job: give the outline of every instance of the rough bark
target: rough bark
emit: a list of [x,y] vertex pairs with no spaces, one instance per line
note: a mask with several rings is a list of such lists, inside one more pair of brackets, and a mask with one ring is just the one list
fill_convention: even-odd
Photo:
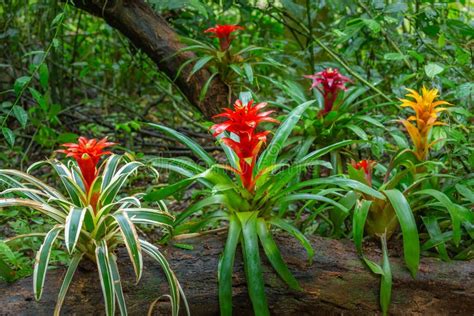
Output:
[[[379,313],[378,302],[379,279],[373,275],[361,264],[350,241],[340,241],[315,237],[311,238],[316,254],[312,265],[308,264],[304,252],[295,240],[285,235],[278,235],[277,240],[283,255],[291,270],[304,288],[304,292],[296,292],[288,289],[277,276],[265,260],[264,267],[267,295],[272,315],[371,315]],[[393,295],[390,313],[398,315],[472,315],[474,311],[474,265],[470,262],[441,262],[435,259],[423,258],[417,278],[413,280],[399,258],[391,258],[393,277]],[[204,236],[184,241],[194,246],[194,250],[186,250],[170,247],[164,250],[183,287],[189,301],[192,315],[218,315],[218,303],[216,271],[219,257],[225,241],[225,234]],[[51,315],[65,269],[48,272],[42,301],[34,302],[31,277],[10,285],[0,285],[0,315]],[[134,277],[131,267],[122,250],[120,266],[129,315],[145,315],[149,305],[156,298],[168,291],[163,274],[154,261],[145,260],[145,271],[139,285],[134,285]],[[103,314],[102,294],[96,271],[79,270],[75,276],[63,308],[63,315],[92,315]],[[236,265],[233,278],[233,302],[235,315],[251,315],[251,305],[248,298],[240,253],[236,258]],[[160,315],[167,314],[168,303],[160,303]],[[368,250],[371,256],[378,256],[378,252]]]
[[[185,52],[170,58],[185,46],[179,41],[178,36],[163,18],[154,12],[150,6],[142,0],[76,0],[72,3],[77,7],[86,11],[93,15],[103,18],[107,23],[121,32],[138,48],[142,50],[155,62],[159,69],[171,78],[175,78],[181,65],[188,60],[196,56],[190,52]],[[205,99],[201,102],[199,98],[202,88],[210,77],[209,71],[205,69],[200,70],[187,80],[193,66],[192,64],[184,68],[175,83],[192,104],[208,118],[220,112],[222,107],[227,106],[228,88],[218,77],[214,78],[209,88]]]

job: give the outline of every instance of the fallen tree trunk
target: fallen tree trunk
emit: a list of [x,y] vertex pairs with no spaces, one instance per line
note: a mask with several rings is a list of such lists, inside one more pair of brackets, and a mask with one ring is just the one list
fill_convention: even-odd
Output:
[[[178,36],[163,18],[154,12],[152,8],[143,0],[76,0],[71,3],[77,7],[86,11],[91,14],[104,19],[107,23],[121,32],[138,48],[142,50],[153,60],[160,70],[166,74],[169,78],[174,79],[178,73],[179,67],[187,61],[196,56],[191,52],[177,54],[178,51],[186,46],[179,41]],[[228,87],[217,77],[211,82],[204,100],[200,101],[201,90],[211,75],[208,70],[202,69],[196,73],[188,80],[194,64],[190,63],[185,67],[175,81],[177,86],[193,105],[209,118],[214,115],[220,113],[222,108],[228,105]]]
[[[264,267],[266,291],[271,312],[275,315],[363,315],[379,313],[378,300],[379,278],[373,275],[362,265],[355,252],[351,242],[312,237],[311,241],[316,251],[313,265],[308,265],[304,251],[294,239],[284,235],[278,235],[277,241],[286,262],[304,289],[302,293],[289,290],[278,277],[265,260]],[[416,314],[438,315],[443,314],[472,315],[474,311],[474,265],[470,262],[444,262],[423,257],[417,279],[412,279],[399,258],[391,258],[393,277],[393,294],[390,312],[397,315]],[[204,236],[183,241],[194,246],[193,251],[169,247],[165,252],[186,293],[192,315],[219,315],[216,272],[218,262],[225,240],[225,234]],[[31,277],[19,281],[11,285],[0,284],[0,315],[51,315],[65,269],[48,272],[43,296],[40,302],[34,302]],[[159,296],[168,292],[165,278],[155,262],[145,260],[145,271],[139,285],[134,285],[133,271],[123,251],[120,266],[129,315],[145,315],[151,302]],[[77,270],[62,311],[64,315],[81,314],[103,314],[102,294],[96,270],[89,271]],[[236,258],[236,266],[233,278],[233,302],[235,315],[252,315],[251,306],[247,293],[242,261],[239,253]],[[167,314],[168,303],[164,302],[159,305],[160,314]],[[369,252],[374,256],[378,256],[375,251]]]

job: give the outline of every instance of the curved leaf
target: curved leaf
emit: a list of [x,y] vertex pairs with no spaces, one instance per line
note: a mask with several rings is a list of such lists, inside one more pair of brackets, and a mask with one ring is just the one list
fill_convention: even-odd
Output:
[[386,195],[394,209],[399,221],[401,228],[403,237],[404,255],[405,262],[413,277],[415,276],[418,270],[420,258],[420,246],[418,232],[416,222],[409,204],[403,194],[397,190],[387,190],[383,193]]
[[95,251],[96,255],[97,266],[99,271],[99,275],[105,304],[106,316],[113,316],[115,312],[115,293],[114,284],[111,273],[109,263],[110,260],[106,240],[101,240]]
[[71,255],[74,250],[81,231],[85,215],[87,211],[87,208],[70,207],[71,208],[67,217],[64,232],[65,230],[65,242],[67,250]]
[[201,159],[209,166],[215,164],[216,162],[203,148],[194,141],[188,137],[170,128],[157,124],[150,124],[149,125],[161,131],[175,139],[179,142],[187,146],[197,157]]
[[141,277],[143,268],[143,261],[142,257],[140,244],[138,240],[138,235],[133,224],[125,212],[119,211],[112,215],[115,219],[119,225],[120,229],[122,235],[136,275],[136,283],[138,283]]
[[267,227],[267,224],[263,218],[259,218],[257,221],[257,232],[266,255],[273,267],[284,281],[289,285],[289,287],[295,290],[302,290],[297,281],[289,270],[285,262],[284,262],[280,252]]
[[255,315],[265,316],[270,315],[268,308],[268,305],[265,293],[263,275],[259,252],[260,252],[258,243],[257,228],[257,220],[258,212],[238,212],[237,215],[241,223],[242,231],[244,266],[246,273],[248,291],[252,304]]
[[36,256],[33,275],[33,287],[36,300],[40,300],[42,293],[47,269],[49,262],[52,246],[54,242],[57,238],[63,227],[62,225],[56,225],[48,232]]
[[226,316],[232,316],[232,274],[234,266],[234,261],[236,249],[238,244],[241,232],[241,226],[238,219],[233,215],[230,219],[228,233],[223,255],[219,263],[218,272],[219,296],[220,314]]

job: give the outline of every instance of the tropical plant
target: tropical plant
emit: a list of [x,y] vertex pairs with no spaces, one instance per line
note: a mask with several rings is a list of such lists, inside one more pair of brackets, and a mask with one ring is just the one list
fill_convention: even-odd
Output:
[[213,79],[217,76],[225,82],[230,89],[229,96],[235,91],[245,88],[249,90],[252,85],[256,83],[257,79],[253,69],[258,66],[281,67],[283,66],[264,53],[270,50],[253,45],[249,45],[238,51],[232,51],[232,42],[235,37],[230,34],[240,30],[244,30],[243,26],[235,25],[220,25],[218,24],[204,31],[204,33],[211,33],[213,38],[217,38],[219,42],[219,46],[217,47],[205,42],[189,38],[182,38],[182,41],[190,45],[177,53],[189,51],[195,52],[198,56],[189,60],[181,65],[178,74],[189,64],[194,63],[190,76],[194,75],[198,71],[205,67],[211,68],[212,74],[204,85],[200,96],[202,100],[205,96],[209,86]]
[[[144,165],[137,161],[132,161],[123,156],[115,155],[103,149],[115,145],[105,139],[99,140],[80,137],[77,143],[64,144],[65,149],[57,151],[75,159],[66,164],[56,159],[38,162],[32,165],[26,174],[18,170],[4,169],[0,170],[0,180],[11,188],[2,191],[1,195],[14,194],[18,197],[0,199],[0,208],[15,207],[23,207],[35,210],[51,218],[56,224],[44,237],[44,241],[36,256],[33,275],[33,285],[35,297],[38,301],[42,294],[51,251],[57,239],[62,239],[71,258],[70,263],[59,292],[54,314],[58,315],[77,267],[84,257],[97,265],[105,303],[106,315],[114,315],[117,301],[121,315],[127,314],[115,252],[118,246],[125,245],[131,260],[138,283],[143,271],[142,250],[156,260],[164,270],[170,289],[170,296],[173,315],[178,315],[180,300],[183,295],[179,283],[164,256],[156,246],[138,237],[135,224],[155,225],[169,229],[173,226],[173,216],[168,213],[164,204],[159,202],[160,209],[142,207],[140,200],[143,194],[138,194],[119,198],[118,194],[131,174]],[[50,165],[58,175],[67,193],[66,196],[56,189],[29,174],[33,170],[45,164]],[[101,156],[111,155],[97,168]]]
[[[392,182],[388,182],[381,185],[378,189],[382,197],[378,197],[360,192],[361,196],[361,200],[356,204],[353,217],[353,237],[356,248],[362,259],[373,272],[381,275],[380,296],[380,305],[384,314],[388,312],[391,297],[392,277],[387,246],[387,241],[393,234],[400,224],[403,237],[404,260],[413,277],[415,277],[418,270],[420,255],[420,245],[418,231],[415,219],[409,203],[403,193],[399,190],[395,188],[396,184]],[[377,162],[369,160],[362,160],[358,162],[353,162],[348,167],[350,178],[373,187],[373,168]],[[370,236],[379,238],[381,242],[383,254],[383,262],[381,266],[365,257],[362,250],[362,242],[364,231]]]
[[[267,103],[253,105],[253,101],[245,102],[238,100],[235,104],[233,110],[227,109],[217,117],[223,117],[227,120],[212,127],[214,133],[227,156],[230,166],[218,164],[204,149],[187,137],[167,127],[153,124],[154,127],[188,146],[207,166],[203,167],[186,159],[170,158],[152,159],[153,166],[175,171],[183,175],[185,179],[152,192],[145,197],[149,200],[160,200],[167,197],[197,181],[206,187],[201,193],[204,197],[176,217],[174,234],[179,234],[198,231],[213,222],[224,220],[230,222],[225,248],[218,270],[220,310],[222,315],[230,315],[232,311],[232,273],[236,249],[240,242],[242,248],[249,292],[255,314],[268,316],[269,312],[264,290],[264,284],[259,251],[259,242],[273,267],[282,279],[293,289],[300,289],[298,282],[292,275],[283,260],[277,245],[272,236],[271,228],[275,227],[285,231],[294,236],[305,247],[311,263],[314,252],[308,239],[294,226],[284,219],[292,205],[300,201],[314,201],[333,206],[348,214],[348,208],[334,200],[340,197],[340,189],[332,188],[334,179],[317,179],[320,183],[309,181],[300,183],[293,181],[312,166],[319,165],[331,166],[325,162],[317,159],[332,150],[349,144],[353,141],[345,141],[313,152],[293,163],[278,163],[278,158],[288,137],[303,113],[313,101],[303,103],[292,111],[277,130],[267,148],[259,155],[270,131],[257,132],[258,125],[263,122],[277,122],[268,116],[272,111],[258,113]],[[370,190],[368,187],[351,180],[345,182]],[[225,171],[236,174],[239,180],[233,180]],[[190,218],[200,211],[202,216]]]
[[[415,112],[415,116],[411,116],[406,119],[400,121],[405,127],[414,145],[414,152],[417,158],[421,161],[423,161],[427,158],[429,149],[436,143],[436,141],[430,142],[429,137],[433,126],[440,125],[445,125],[445,123],[437,121],[438,113],[448,110],[445,108],[435,108],[441,105],[450,105],[450,103],[441,100],[436,102],[434,101],[438,96],[438,89],[433,89],[429,90],[423,87],[421,96],[415,90],[407,89],[410,93],[405,96],[415,99],[413,100],[401,99],[402,102],[401,107],[411,107]],[[410,121],[416,121],[416,126],[411,123]]]

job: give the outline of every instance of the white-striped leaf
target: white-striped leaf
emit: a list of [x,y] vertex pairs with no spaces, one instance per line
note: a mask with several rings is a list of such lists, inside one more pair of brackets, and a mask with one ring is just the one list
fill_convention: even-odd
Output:
[[125,244],[133,265],[136,276],[136,283],[140,280],[142,272],[143,263],[140,244],[138,240],[138,236],[134,225],[125,212],[119,211],[112,215],[115,219],[119,225]]
[[81,231],[85,215],[88,209],[86,208],[71,207],[69,214],[66,219],[65,232],[65,242],[67,250],[71,255],[74,250]]
[[57,238],[63,227],[62,225],[56,225],[48,232],[41,247],[40,248],[36,256],[33,275],[33,284],[34,292],[36,300],[40,300],[42,293],[47,269],[49,262],[52,246],[54,242]]
[[98,267],[100,280],[104,298],[106,312],[107,316],[113,316],[115,312],[115,292],[112,275],[109,264],[109,255],[107,245],[105,240],[101,240],[95,251],[96,255],[97,267]]

